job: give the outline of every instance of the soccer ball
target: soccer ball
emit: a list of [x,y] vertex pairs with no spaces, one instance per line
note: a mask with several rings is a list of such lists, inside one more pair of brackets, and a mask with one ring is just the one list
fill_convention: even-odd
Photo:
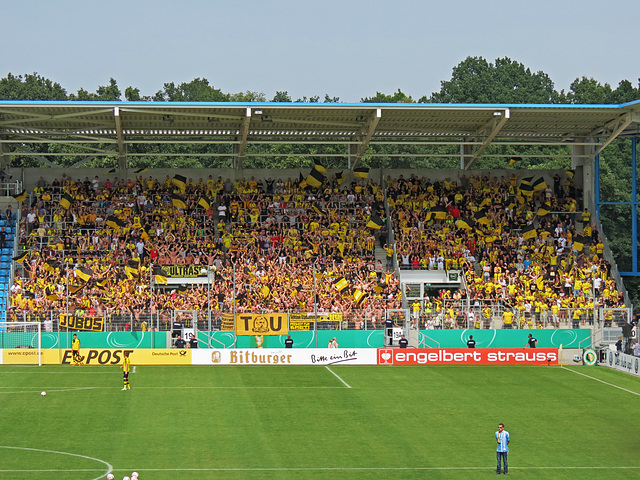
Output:
[[131,480],[137,480],[139,476],[138,472],[132,472],[131,476]]
[[122,478],[124,479],[122,480],[130,480],[130,477],[126,476]]
[[109,473],[106,478],[108,480],[114,480],[114,478],[115,478],[113,474]]
[[46,391],[42,391],[41,394],[41,396],[44,396],[42,397],[46,396]]

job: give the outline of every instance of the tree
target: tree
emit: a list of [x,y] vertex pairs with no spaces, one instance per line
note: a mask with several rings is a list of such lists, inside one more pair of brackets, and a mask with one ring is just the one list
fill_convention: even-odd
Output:
[[612,91],[610,86],[606,82],[603,86],[593,78],[584,77],[574,80],[570,86],[570,90],[567,94],[568,102],[574,104],[604,104],[608,103],[612,96]]
[[512,60],[507,57],[495,59],[495,63],[487,62],[483,57],[468,57],[454,68],[451,80],[441,82],[441,90],[432,94],[431,98],[423,97],[418,102],[425,103],[542,103],[548,104],[559,103],[561,96],[555,91],[553,83],[546,73],[541,71],[533,73],[521,63]]
[[35,73],[15,76],[10,73],[4,78],[0,79],[0,99],[5,100],[47,100],[51,101],[56,100],[67,100],[67,91],[58,84]]
[[142,96],[140,95],[140,91],[138,88],[134,88],[130,86],[125,89],[125,99],[128,101],[151,101],[151,97],[147,96]]
[[276,91],[276,93],[271,102],[290,102],[292,101],[290,96],[287,91]]
[[107,86],[99,86],[95,93],[91,93],[82,88],[80,88],[76,94],[71,94],[69,97],[70,100],[87,101],[121,101],[121,92],[115,79],[111,78]]
[[415,103],[413,99],[409,96],[405,95],[399,88],[393,95],[387,95],[378,91],[374,97],[364,98],[360,99],[364,103]]
[[206,78],[197,78],[188,83],[182,83],[177,86],[172,82],[164,84],[163,89],[157,92],[153,97],[153,101],[179,101],[202,102],[224,102],[229,101],[230,96],[213,87]]

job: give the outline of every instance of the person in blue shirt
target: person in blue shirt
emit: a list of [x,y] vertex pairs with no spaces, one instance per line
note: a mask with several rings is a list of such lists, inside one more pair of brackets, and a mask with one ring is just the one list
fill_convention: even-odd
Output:
[[507,457],[509,450],[508,446],[510,441],[510,436],[508,431],[504,430],[504,424],[500,423],[498,426],[498,431],[495,432],[495,436],[497,443],[497,468],[496,473],[499,474],[501,473],[501,463],[505,467],[502,469],[504,474],[508,474],[508,464]]

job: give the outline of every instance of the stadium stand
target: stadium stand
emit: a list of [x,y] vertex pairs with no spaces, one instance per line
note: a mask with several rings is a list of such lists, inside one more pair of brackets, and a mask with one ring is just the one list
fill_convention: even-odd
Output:
[[[63,316],[104,317],[107,330],[160,328],[167,331],[179,311],[186,322],[197,321],[200,329],[207,327],[207,302],[212,306],[213,328],[222,328],[222,313],[275,311],[341,313],[341,328],[382,328],[385,311],[409,307],[419,328],[522,328],[580,326],[593,322],[593,309],[625,307],[603,255],[603,244],[590,219],[581,213],[581,190],[574,185],[570,173],[548,172],[537,178],[471,176],[433,181],[415,176],[388,178],[380,184],[363,177],[344,184],[325,174],[294,179],[258,179],[186,178],[178,174],[161,179],[139,176],[134,179],[72,179],[66,175],[49,183],[42,177],[21,208],[15,260],[15,279],[10,289],[10,318],[52,321],[54,330]],[[463,288],[435,288],[421,299],[403,300],[397,273],[402,270],[463,270]],[[194,266],[214,272],[213,281],[184,285],[166,284],[165,269]],[[335,322],[318,327],[335,328]],[[15,226],[7,225],[12,236]],[[0,277],[9,283],[9,274]]]

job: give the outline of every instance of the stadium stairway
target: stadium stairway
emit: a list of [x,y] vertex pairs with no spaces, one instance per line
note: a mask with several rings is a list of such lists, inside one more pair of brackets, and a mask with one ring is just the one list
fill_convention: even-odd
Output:
[[12,258],[12,254],[15,237],[15,230],[16,228],[15,221],[8,221],[0,218],[0,227],[5,227],[6,237],[5,247],[0,250],[0,321],[6,321],[7,308],[8,300],[8,296],[10,285]]

